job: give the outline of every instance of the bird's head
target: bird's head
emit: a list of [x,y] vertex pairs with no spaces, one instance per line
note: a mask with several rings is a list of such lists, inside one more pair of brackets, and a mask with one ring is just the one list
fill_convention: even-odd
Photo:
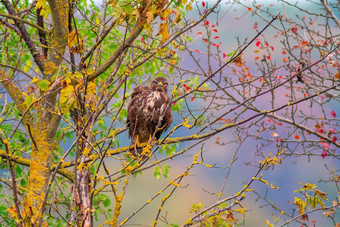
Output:
[[153,91],[165,92],[166,94],[168,91],[168,83],[166,79],[162,77],[158,77],[156,78],[151,82],[150,86]]

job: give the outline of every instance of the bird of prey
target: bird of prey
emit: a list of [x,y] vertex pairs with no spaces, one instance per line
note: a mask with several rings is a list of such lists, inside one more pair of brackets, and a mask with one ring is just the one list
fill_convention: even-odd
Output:
[[[168,83],[166,79],[162,77],[157,77],[147,87],[139,86],[135,87],[131,95],[131,99],[128,105],[128,112],[127,121],[129,136],[136,148],[137,145],[143,143],[150,141],[155,138],[159,139],[162,133],[168,129],[172,122],[172,114],[169,95],[168,97]],[[142,149],[136,149],[137,153],[141,153]]]

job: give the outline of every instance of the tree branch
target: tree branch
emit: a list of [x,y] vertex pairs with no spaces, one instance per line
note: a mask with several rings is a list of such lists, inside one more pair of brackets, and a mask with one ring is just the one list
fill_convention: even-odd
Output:
[[[15,23],[19,30],[25,42],[33,57],[35,62],[39,68],[42,73],[44,70],[44,62],[40,52],[37,48],[35,44],[30,37],[26,28],[23,23],[23,22],[16,20],[15,19]],[[1,0],[1,1],[5,6],[10,15],[18,17],[14,9],[8,0]]]
[[0,16],[13,19],[15,21],[21,22],[29,25],[35,28],[41,33],[43,34],[47,34],[49,32],[42,27],[29,21],[23,19],[15,15],[7,14],[0,12]]
[[88,80],[88,81],[92,81],[104,72],[112,65],[125,49],[131,45],[131,44],[138,36],[142,31],[144,27],[144,23],[139,23],[130,34],[128,38],[126,39],[124,43],[123,43],[118,47],[110,58],[105,62],[98,67],[93,73],[89,75]]
[[330,9],[326,1],[327,0],[320,0],[324,8],[327,12],[329,15],[330,13],[330,15],[339,28],[340,28],[340,22],[339,20],[334,13],[332,9]]

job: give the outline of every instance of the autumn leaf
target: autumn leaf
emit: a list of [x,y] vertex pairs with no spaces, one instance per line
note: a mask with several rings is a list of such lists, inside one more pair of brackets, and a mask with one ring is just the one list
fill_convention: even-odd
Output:
[[237,58],[232,61],[236,66],[240,67],[244,66],[244,61],[241,56],[243,54],[240,54]]
[[28,109],[29,106],[30,107],[35,100],[35,94],[33,94],[35,93],[31,94],[26,97],[25,98],[24,104],[25,103]]
[[68,38],[68,46],[70,50],[74,45],[75,47],[75,45],[77,41],[77,35],[76,30],[73,30],[73,31],[69,33]]
[[146,20],[148,25],[150,25],[153,20],[153,13],[149,11],[146,13]]
[[334,76],[335,81],[336,80],[339,80],[340,76],[339,78],[339,72],[337,72]]
[[295,135],[294,138],[295,139],[297,140],[301,138],[300,137],[299,135]]
[[327,200],[327,196],[326,198],[327,193],[323,192],[320,190],[319,189],[315,189],[315,191],[314,191],[316,195],[317,195],[322,198],[322,199]]
[[273,131],[272,136],[277,137],[278,137],[278,135],[275,131],[274,133]]
[[55,69],[55,64],[52,62],[46,62],[44,66],[44,73],[47,74],[53,73],[53,72]]
[[332,141],[334,143],[336,143],[337,139],[337,136],[333,136]]
[[295,202],[294,200],[293,204],[296,205],[299,210],[299,215],[303,215],[306,207],[307,206],[307,202],[304,201],[297,197],[295,197]]
[[299,44],[301,44],[301,46],[307,45],[308,42],[307,41],[303,41]]
[[160,29],[157,35],[162,35],[161,43],[162,43],[166,42],[169,38],[168,28],[168,24],[166,23],[161,23],[160,25]]
[[298,30],[296,26],[295,26],[291,28],[291,30],[293,33],[297,33]]
[[6,210],[10,215],[10,218],[17,218],[18,216],[15,206],[12,206]]
[[40,90],[44,91],[48,90],[50,83],[50,82],[44,79],[43,79],[38,82],[38,86]]
[[335,118],[336,118],[336,112],[332,110],[331,111],[331,116]]

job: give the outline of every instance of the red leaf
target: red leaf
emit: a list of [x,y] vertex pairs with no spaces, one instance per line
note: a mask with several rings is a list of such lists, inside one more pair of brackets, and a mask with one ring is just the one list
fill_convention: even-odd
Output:
[[248,11],[252,11],[252,8],[250,7],[248,7]]
[[203,33],[201,32],[196,33],[200,35]]
[[258,27],[258,25],[256,21],[253,26],[253,30],[254,28],[256,30]]
[[216,36],[212,39],[217,39],[221,37],[218,36]]
[[333,136],[332,142],[335,143],[337,140],[337,136]]
[[267,56],[267,59],[270,60],[272,58],[269,56]]
[[205,7],[205,5],[206,5],[204,1],[202,1],[202,6]]
[[331,111],[331,115],[335,118],[336,118],[336,111],[335,113],[332,109]]
[[318,128],[317,131],[318,133],[323,134],[324,133],[324,129],[322,128]]
[[218,46],[214,43],[212,43],[212,46]]
[[210,26],[213,28],[216,26],[214,25]]
[[205,21],[205,25],[208,26],[209,25],[209,21]]
[[286,58],[282,58],[282,61],[287,62],[289,60]]
[[320,142],[322,148],[323,147],[325,149],[329,149],[330,147],[330,145],[329,144],[324,142]]
[[222,56],[223,54],[223,58],[226,58],[226,54],[223,52]]
[[273,50],[271,51],[274,51],[274,47],[272,46],[269,47]]
[[260,41],[257,41],[256,46],[259,47],[261,43]]
[[296,26],[295,26],[291,28],[291,30],[293,33],[297,33],[298,30]]
[[213,29],[213,31],[217,33],[219,31],[217,29]]
[[196,49],[193,51],[195,51],[200,54],[200,51]]
[[208,39],[202,39],[206,42],[208,42]]
[[217,137],[216,140],[217,141],[221,138],[219,137]]
[[301,138],[300,137],[299,135],[295,135],[294,138],[295,139],[297,140]]
[[257,60],[261,57],[258,56],[254,58],[256,59],[254,60]]
[[321,155],[323,159],[327,156],[327,151],[325,150],[324,149]]
[[192,101],[196,98],[192,97],[191,100]]
[[287,52],[286,51],[282,51],[282,54],[286,54]]
[[307,41],[302,41],[301,44],[301,46],[303,46],[307,44]]

